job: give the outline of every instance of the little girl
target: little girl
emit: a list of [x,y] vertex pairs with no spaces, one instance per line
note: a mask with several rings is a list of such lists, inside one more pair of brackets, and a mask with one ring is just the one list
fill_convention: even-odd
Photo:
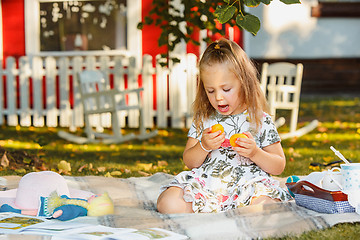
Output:
[[[186,166],[192,170],[182,172],[176,176],[169,185],[163,187],[157,202],[158,212],[166,213],[218,212],[254,204],[269,203],[277,201],[285,201],[291,199],[290,193],[279,187],[279,182],[272,178],[269,174],[278,175],[284,170],[286,161],[278,133],[271,118],[267,113],[267,103],[259,83],[256,69],[243,50],[235,42],[222,39],[209,45],[199,62],[200,78],[193,107],[194,113],[194,120],[188,134],[188,140],[183,155],[183,160]],[[233,148],[229,143],[229,138],[236,133],[244,133],[248,138],[238,138],[236,142],[237,146]],[[224,127],[225,132],[217,131],[212,133],[211,126],[219,123]]]

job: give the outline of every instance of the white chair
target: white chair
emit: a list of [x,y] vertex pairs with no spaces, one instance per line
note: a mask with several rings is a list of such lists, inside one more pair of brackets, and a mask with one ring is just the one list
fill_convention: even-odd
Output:
[[[97,70],[84,70],[78,74],[78,80],[80,96],[83,108],[86,138],[77,136],[63,131],[59,131],[59,136],[73,142],[75,142],[80,144],[90,142],[101,142],[106,144],[115,143],[119,143],[134,139],[139,139],[141,140],[153,137],[157,134],[157,131],[147,132],[144,126],[142,102],[140,92],[144,90],[143,88],[129,89],[121,91],[115,88],[110,89],[110,85],[106,84],[105,79],[101,71]],[[128,112],[132,110],[138,110],[139,122],[139,134],[132,133],[125,135],[122,134],[121,130],[119,114],[122,111]],[[108,112],[111,116],[111,122],[112,134],[106,134],[101,131],[103,127],[95,126],[95,131],[91,124],[91,117],[94,116],[98,118],[98,124],[101,125],[101,115],[106,114]],[[137,98],[137,103],[131,105],[127,104],[126,97],[131,94],[136,94]]]
[[285,123],[285,119],[282,117],[276,120],[276,110],[280,109],[291,110],[290,125],[290,129],[289,133],[280,134],[282,139],[301,136],[311,131],[317,127],[318,121],[314,119],[311,123],[300,129],[297,129],[299,106],[303,69],[303,65],[299,63],[297,65],[285,62],[280,62],[271,64],[265,63],[262,65],[261,80],[261,87],[267,98],[270,109],[270,114],[274,120],[277,127],[279,127]]

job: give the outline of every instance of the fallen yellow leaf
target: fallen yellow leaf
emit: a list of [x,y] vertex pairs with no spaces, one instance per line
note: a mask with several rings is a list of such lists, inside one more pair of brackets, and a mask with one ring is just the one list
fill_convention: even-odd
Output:
[[96,169],[100,172],[105,172],[106,171],[106,167],[99,167]]
[[168,162],[164,160],[159,160],[157,163],[157,164],[159,167],[168,166]]
[[328,157],[323,157],[323,159],[325,162],[329,162],[333,160],[333,157],[331,156],[326,156]]
[[113,176],[118,176],[122,175],[122,172],[120,171],[112,171],[111,174]]
[[311,166],[310,164],[309,169],[310,169],[314,171],[319,171],[320,169],[320,167],[318,166]]
[[158,130],[158,135],[160,136],[164,136],[165,137],[169,136],[169,132],[166,130]]
[[141,171],[138,171],[139,174],[143,176],[150,176],[151,174]]
[[59,173],[63,173],[67,174],[71,172],[71,164],[68,162],[64,160],[61,160],[58,165],[58,167]]
[[153,165],[152,163],[147,164],[145,163],[136,163],[137,167],[141,168],[139,169],[143,169],[146,171],[152,170],[151,169]]
[[25,174],[26,172],[26,170],[22,168],[20,169],[15,169],[15,172],[18,174]]
[[6,152],[5,152],[2,157],[0,162],[1,166],[3,166],[5,168],[9,166],[9,161],[7,157]]

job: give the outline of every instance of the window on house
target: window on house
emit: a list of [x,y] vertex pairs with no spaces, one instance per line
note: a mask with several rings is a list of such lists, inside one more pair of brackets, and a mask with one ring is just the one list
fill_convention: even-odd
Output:
[[319,0],[317,5],[311,7],[311,16],[314,17],[338,17],[345,18],[343,17],[350,18],[359,18],[360,16],[360,0]]
[[97,50],[123,50],[127,49],[127,35],[126,0],[90,0],[86,1],[48,1],[40,2],[40,51],[69,51],[80,50],[84,51]]

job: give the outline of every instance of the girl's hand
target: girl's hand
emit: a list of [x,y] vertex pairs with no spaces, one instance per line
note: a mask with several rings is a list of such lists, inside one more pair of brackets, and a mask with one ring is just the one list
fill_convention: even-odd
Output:
[[252,159],[258,151],[259,149],[256,144],[254,139],[250,132],[244,132],[244,134],[249,138],[239,138],[234,142],[240,147],[232,147],[233,150],[237,152],[238,152],[239,155]]
[[221,144],[225,141],[225,135],[224,131],[222,134],[220,130],[216,132],[211,133],[211,127],[204,130],[203,133],[201,140],[201,142],[204,148],[208,150],[214,150],[220,148]]

